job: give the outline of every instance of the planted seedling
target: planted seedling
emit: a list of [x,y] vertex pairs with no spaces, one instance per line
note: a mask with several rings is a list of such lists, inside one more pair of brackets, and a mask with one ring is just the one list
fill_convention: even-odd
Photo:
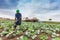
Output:
[[42,40],[47,40],[48,38],[49,37],[45,34],[42,34],[38,37]]
[[30,35],[32,36],[29,36],[33,39],[35,39],[36,35],[36,33],[35,32],[31,32]]
[[22,31],[23,30],[17,30],[16,34],[19,35],[21,35]]
[[34,28],[33,27],[29,27],[28,30],[30,31],[34,31]]
[[38,35],[35,35],[31,37],[33,38],[31,39],[35,39],[37,36]]
[[6,35],[10,32],[4,31],[3,30],[1,34],[4,35]]
[[12,34],[14,33],[12,32],[11,32],[5,36],[8,37]]
[[9,38],[7,39],[12,38],[16,37],[16,34],[12,32],[8,34],[7,33],[6,38]]
[[54,37],[59,36],[55,33],[52,33],[52,37]]
[[28,37],[26,36],[21,36],[20,39],[23,40],[28,40]]
[[60,38],[56,37],[55,40],[60,40]]
[[28,30],[24,33],[29,37],[30,37],[30,32]]
[[50,30],[46,30],[46,33],[51,34],[52,34],[52,31]]
[[54,38],[51,39],[53,40],[60,40],[60,38],[56,37]]
[[36,35],[37,34],[40,34],[40,28],[39,30],[35,30]]

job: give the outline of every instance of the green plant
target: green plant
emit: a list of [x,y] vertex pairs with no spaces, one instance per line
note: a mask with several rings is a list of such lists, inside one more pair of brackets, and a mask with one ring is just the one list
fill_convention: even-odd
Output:
[[20,39],[23,40],[28,40],[28,37],[26,36],[21,36]]
[[19,30],[15,33],[18,35],[19,35],[23,32],[20,30]]
[[47,40],[48,38],[49,37],[45,34],[42,34],[38,37],[42,40]]
[[5,35],[6,35],[10,32],[4,31],[0,34]]

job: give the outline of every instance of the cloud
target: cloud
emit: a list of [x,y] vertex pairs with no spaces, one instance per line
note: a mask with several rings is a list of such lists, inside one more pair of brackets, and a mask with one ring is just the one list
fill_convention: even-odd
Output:
[[[2,4],[2,1],[0,1],[0,4],[1,4],[0,6],[0,9],[2,7],[3,8],[3,7],[6,7],[7,4],[7,9],[8,7],[11,7],[11,10],[9,9],[5,11],[2,11],[0,10],[1,12],[3,12],[4,15],[6,14],[6,15],[10,15],[11,16],[14,17],[15,11],[16,9],[20,9],[20,11],[21,12],[23,17],[36,17],[39,18],[40,20],[48,20],[49,18],[52,18],[54,22],[54,20],[59,21],[60,19],[59,19],[60,16],[57,15],[60,15],[60,1],[59,0],[18,0],[18,1],[14,0],[12,1],[12,0],[5,0],[5,1],[3,1],[4,3]],[[11,13],[13,13],[12,15]],[[15,1],[13,2],[13,1]],[[14,9],[15,8],[15,9]],[[9,11],[8,10],[9,10]],[[13,11],[14,10],[14,11]],[[4,13],[5,13],[5,14]],[[57,20],[58,19],[58,20]]]
[[[21,12],[24,17],[28,16],[28,17],[38,17],[40,19],[41,18],[43,20],[45,19],[45,20],[48,20],[49,18],[52,18],[54,20],[57,19],[56,14],[60,15],[60,14],[59,14],[60,13],[59,11],[60,11],[60,6],[59,5],[60,3],[59,3],[60,1],[59,0],[32,0],[30,2],[27,2],[24,0],[23,1],[21,0],[22,2],[21,2],[18,4],[18,7],[20,10],[23,10]],[[23,3],[23,1],[26,3]],[[59,12],[59,13],[58,12]],[[58,21],[58,20],[57,20]]]
[[16,0],[0,0],[0,8],[7,8],[5,9],[10,8],[16,8],[17,5],[19,0],[18,1]]
[[[59,10],[59,7],[58,4],[59,4],[58,1],[55,0],[52,1],[52,0],[31,0],[31,2],[27,2],[25,0],[22,1],[22,0],[21,0],[22,2],[19,2],[18,7],[16,7],[22,9],[22,10],[25,9],[26,10],[26,9],[29,9],[30,12],[32,10],[32,12],[34,14],[34,13],[39,13],[39,14],[45,13],[50,11]],[[23,2],[25,2],[23,3]]]

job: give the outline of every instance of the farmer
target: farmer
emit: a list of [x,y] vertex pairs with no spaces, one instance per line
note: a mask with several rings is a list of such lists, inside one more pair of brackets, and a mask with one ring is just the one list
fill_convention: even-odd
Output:
[[19,10],[16,10],[15,19],[14,31],[15,29],[16,31],[16,27],[19,25],[21,25],[21,22],[22,16]]

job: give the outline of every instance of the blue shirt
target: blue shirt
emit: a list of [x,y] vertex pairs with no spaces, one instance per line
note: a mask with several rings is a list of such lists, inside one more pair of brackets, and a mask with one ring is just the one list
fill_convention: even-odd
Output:
[[17,17],[17,20],[21,20],[22,15],[20,14],[22,13],[16,13],[15,16],[16,19]]

